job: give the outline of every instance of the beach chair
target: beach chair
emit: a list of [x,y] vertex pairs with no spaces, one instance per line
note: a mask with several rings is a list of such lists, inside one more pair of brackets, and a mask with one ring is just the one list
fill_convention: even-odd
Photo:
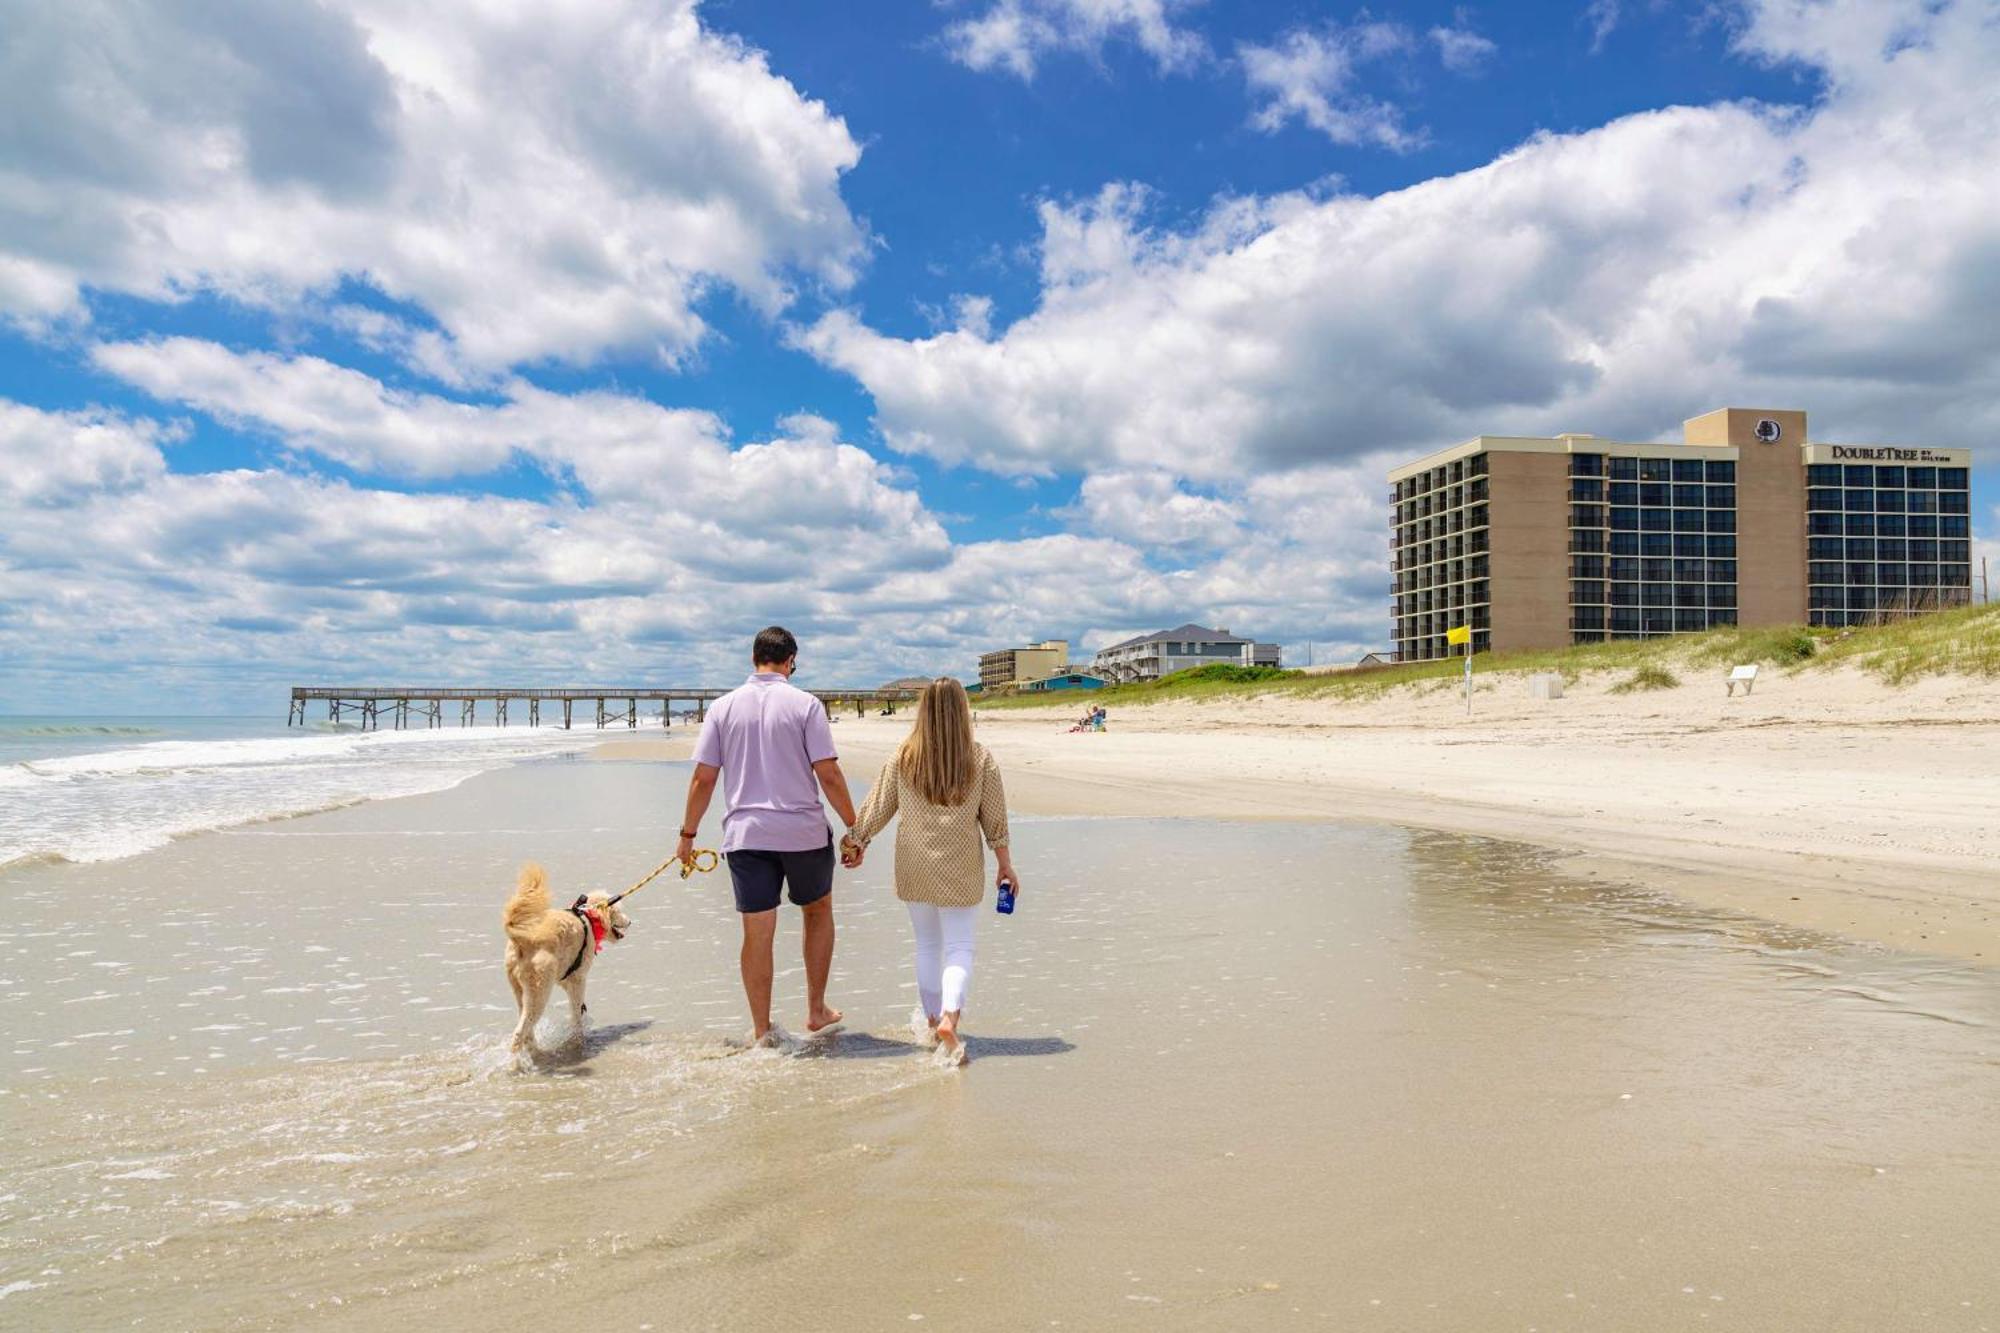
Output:
[[1750,695],[1760,668],[1754,664],[1742,664],[1734,667],[1726,679],[1727,696],[1732,698],[1738,684],[1742,685],[1746,696]]

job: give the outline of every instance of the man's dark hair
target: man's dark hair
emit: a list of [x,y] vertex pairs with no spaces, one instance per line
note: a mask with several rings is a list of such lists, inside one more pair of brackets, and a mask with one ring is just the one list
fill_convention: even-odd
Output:
[[753,665],[778,665],[795,658],[798,652],[797,641],[789,631],[779,626],[771,626],[762,630],[756,635],[753,645]]

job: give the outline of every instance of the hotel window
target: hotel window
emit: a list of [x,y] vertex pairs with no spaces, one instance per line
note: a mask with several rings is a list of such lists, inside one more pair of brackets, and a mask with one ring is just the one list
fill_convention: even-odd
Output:
[[1607,459],[1607,475],[1611,481],[1636,481],[1639,477],[1639,460],[1635,458],[1614,456]]
[[1732,535],[1711,535],[1706,538],[1706,554],[1710,559],[1725,558],[1733,559],[1737,555],[1736,538]]
[[1569,475],[1573,477],[1601,478],[1605,471],[1603,454],[1581,453],[1570,455]]
[[1809,487],[1839,487],[1842,483],[1841,469],[1838,465],[1828,464],[1812,464],[1807,467],[1807,483]]
[[1704,480],[1710,484],[1734,484],[1736,477],[1736,466],[1733,460],[1705,461]]
[[1671,480],[1671,460],[1663,458],[1641,458],[1639,462],[1639,479],[1643,482],[1666,482]]

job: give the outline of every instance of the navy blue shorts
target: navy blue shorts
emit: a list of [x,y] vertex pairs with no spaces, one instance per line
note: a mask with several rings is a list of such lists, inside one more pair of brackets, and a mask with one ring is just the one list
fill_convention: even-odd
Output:
[[830,829],[825,847],[807,851],[736,850],[726,854],[739,913],[760,913],[778,909],[786,885],[794,906],[804,907],[827,896],[832,889],[835,855]]

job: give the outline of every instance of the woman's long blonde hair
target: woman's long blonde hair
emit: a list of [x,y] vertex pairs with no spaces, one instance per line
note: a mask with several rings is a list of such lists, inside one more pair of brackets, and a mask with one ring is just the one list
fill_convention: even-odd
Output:
[[899,748],[900,771],[924,799],[934,805],[956,806],[968,799],[979,774],[968,697],[962,684],[955,678],[941,677],[925,686],[918,699],[917,712],[912,731]]

